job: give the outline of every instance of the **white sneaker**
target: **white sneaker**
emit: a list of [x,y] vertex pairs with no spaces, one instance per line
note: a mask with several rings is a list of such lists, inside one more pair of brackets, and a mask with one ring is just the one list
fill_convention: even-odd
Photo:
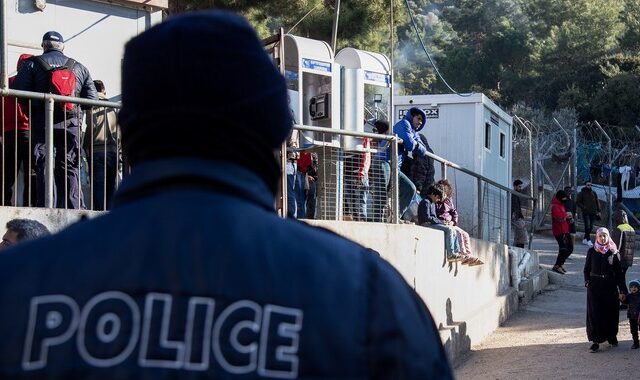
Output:
[[589,245],[589,242],[591,242],[585,239],[583,239],[582,242],[583,245]]

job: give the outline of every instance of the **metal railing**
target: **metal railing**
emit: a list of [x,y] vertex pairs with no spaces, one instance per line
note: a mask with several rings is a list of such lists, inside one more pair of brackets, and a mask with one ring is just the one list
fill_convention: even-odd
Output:
[[[397,145],[399,140],[396,136],[338,130],[309,126],[295,125],[294,127],[300,134],[300,144],[294,148],[284,145],[281,151],[281,157],[289,158],[282,161],[282,171],[287,177],[280,192],[281,196],[278,206],[281,215],[328,220],[353,220],[358,221],[399,223]],[[386,154],[386,150],[390,150],[390,162],[380,157]],[[304,160],[312,165],[303,167],[297,164]],[[305,159],[304,154],[312,157]],[[305,185],[305,190],[299,187]]]
[[[289,152],[299,151],[317,155],[318,177],[315,185],[318,189],[313,200],[314,192],[296,192],[283,189],[279,207],[282,215],[296,215],[287,210],[288,196],[305,195],[305,204],[317,203],[316,213],[306,213],[302,218],[330,220],[399,223],[402,217],[399,202],[399,188],[397,157],[399,140],[396,136],[334,130],[325,128],[297,125],[293,127],[303,134],[301,141],[311,143],[301,148],[289,148]],[[459,225],[476,238],[499,243],[509,243],[511,239],[511,196],[517,196],[535,206],[537,199],[520,193],[497,182],[434,154],[426,154],[440,165],[440,176],[434,179],[448,179],[454,189],[454,198],[459,214]],[[386,149],[394,150],[388,156],[391,162],[383,163],[379,158],[384,151],[380,147],[385,140]],[[380,187],[380,178],[385,178],[385,170],[389,171],[388,192],[385,186]],[[363,163],[367,161],[367,154],[370,160],[367,175],[362,177]],[[533,233],[533,224],[534,213],[528,213],[530,217],[529,235]],[[286,161],[282,170],[287,173]],[[281,156],[287,156],[284,147]],[[367,184],[362,181],[363,177],[369,180]],[[298,170],[295,174],[306,175]],[[288,202],[292,205],[297,202]]]
[[[107,209],[107,186],[116,188],[123,171],[120,164],[121,150],[119,135],[115,135],[116,147],[108,146],[105,138],[102,149],[94,143],[94,133],[94,122],[102,114],[105,121],[109,112],[117,113],[121,105],[115,102],[93,100],[42,93],[0,88],[0,94],[3,98],[1,116],[3,125],[2,136],[2,155],[3,159],[2,184],[2,205],[18,205],[18,174],[20,167],[18,156],[26,151],[29,160],[22,165],[24,188],[22,206],[29,206],[71,208],[84,208],[85,201],[90,209]],[[12,129],[11,120],[5,120],[6,111],[4,98],[13,99],[27,99],[21,103],[28,120],[28,127],[24,137],[23,145],[19,150],[17,137],[18,121],[16,116]],[[96,172],[100,172],[94,163],[100,160],[104,177],[98,182],[103,184],[102,199],[95,203],[95,195]],[[6,154],[8,147],[6,136],[11,130],[15,131],[13,141],[13,156],[10,162],[15,164],[12,169],[8,168]],[[60,110],[56,111],[56,103],[72,103],[78,106],[72,115]],[[114,156],[116,161],[115,171],[113,182],[106,174],[111,171]],[[83,152],[83,138],[91,139],[86,143],[87,153]],[[35,115],[32,108],[41,109],[44,115]],[[35,169],[36,186],[33,186],[32,173]],[[38,194],[36,204],[33,204],[34,193]],[[85,137],[82,131],[83,125],[87,127]],[[16,115],[19,103],[14,101],[15,108]],[[7,176],[9,170],[13,171],[13,176]],[[103,152],[102,161],[97,153]],[[34,102],[41,102],[38,106],[33,107]],[[11,192],[12,196],[6,197],[7,192]],[[33,124],[34,119],[38,120],[37,125]],[[83,106],[84,110],[80,111],[79,106]],[[74,190],[77,184],[77,194]],[[90,179],[84,182],[85,177]],[[102,207],[96,207],[96,203]]]
[[[395,136],[295,125],[301,135],[299,148],[287,148],[284,143],[281,153],[283,177],[281,193],[278,205],[281,215],[330,220],[399,223],[408,204],[400,205],[401,175],[398,169],[398,145],[402,141]],[[481,175],[434,154],[426,154],[440,165],[440,177],[448,179],[454,189],[454,196],[459,215],[459,225],[476,238],[503,243],[510,242],[510,196],[515,195],[536,204],[536,199],[522,194]],[[93,142],[95,114],[106,120],[108,112],[118,112],[120,103],[5,89],[0,89],[0,96],[29,99],[27,114],[29,118],[29,152],[33,152],[33,129],[43,127],[32,125],[32,101],[44,101],[44,127],[46,151],[44,155],[44,207],[55,207],[54,198],[56,161],[54,149],[54,111],[56,102],[72,103],[91,108],[85,121],[86,129],[83,138]],[[107,187],[117,187],[119,181],[107,183],[108,155],[112,161],[115,155],[117,178],[123,175],[121,141],[117,134],[115,151],[109,151],[104,140],[102,149],[94,144],[79,144],[77,157],[87,159],[85,172],[89,178],[86,182],[81,174],[77,180],[84,196],[80,203],[91,209],[107,209]],[[3,204],[7,205],[4,189],[13,189],[12,205],[17,205],[17,175],[20,169],[12,167],[14,183],[5,183],[7,171],[3,170],[2,182]],[[286,160],[293,152],[296,157],[307,155],[308,167],[300,168],[297,161]],[[29,176],[25,176],[26,195],[31,198],[34,186]],[[64,189],[64,208],[68,208],[67,195],[68,188],[65,180]],[[99,183],[102,189],[96,189],[96,172],[101,176]],[[30,162],[22,169],[31,171],[33,160],[30,155]],[[64,176],[67,177],[67,155],[64,155]],[[28,199],[23,199],[23,206],[34,206]],[[3,101],[1,117],[4,125],[5,106]],[[2,154],[4,158],[7,145],[2,144]],[[13,149],[14,159],[17,163],[17,149]],[[83,153],[82,145],[89,148]],[[2,136],[5,143],[5,133],[3,128]]]

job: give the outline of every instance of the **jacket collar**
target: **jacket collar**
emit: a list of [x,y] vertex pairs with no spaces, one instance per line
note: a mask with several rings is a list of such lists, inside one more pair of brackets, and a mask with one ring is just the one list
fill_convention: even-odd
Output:
[[242,198],[259,205],[269,210],[274,210],[274,196],[260,177],[253,172],[241,166],[228,162],[194,158],[172,158],[150,161],[137,165],[129,176],[125,178],[115,195],[114,208],[132,200],[143,198],[146,193],[162,193],[171,188],[186,188],[190,187],[201,188],[205,191],[221,191],[236,197]]

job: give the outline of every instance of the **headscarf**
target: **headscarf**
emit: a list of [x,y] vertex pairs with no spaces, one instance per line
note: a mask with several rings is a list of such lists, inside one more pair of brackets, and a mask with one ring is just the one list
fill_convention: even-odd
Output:
[[[610,250],[617,251],[617,246],[610,237],[608,229],[604,227],[599,227],[596,232],[596,237],[595,241],[594,248],[597,252],[604,254]],[[598,236],[604,233],[607,237],[607,241],[604,245],[599,243]]]

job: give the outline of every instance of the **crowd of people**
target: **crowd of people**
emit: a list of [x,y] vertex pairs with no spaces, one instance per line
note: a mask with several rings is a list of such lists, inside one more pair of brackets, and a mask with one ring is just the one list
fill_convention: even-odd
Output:
[[[292,127],[285,80],[273,64],[254,30],[243,18],[225,11],[206,11],[174,16],[131,39],[125,47],[122,65],[122,107],[119,116],[124,152],[133,169],[116,192],[112,212],[75,224],[52,236],[21,243],[0,255],[0,308],[11,312],[0,313],[0,378],[46,378],[139,379],[189,377],[224,378],[296,378],[449,379],[454,378],[438,330],[425,304],[399,272],[375,252],[326,230],[277,216],[274,207],[281,171],[273,152],[281,147]],[[154,97],[169,88],[181,88],[182,97]],[[226,115],[244,115],[249,109],[261,118],[236,117],[230,124]],[[242,76],[214,74],[241,71]]]
[[[58,101],[54,105],[53,126],[54,178],[54,207],[62,208],[108,210],[121,171],[119,167],[118,144],[119,140],[115,108],[82,106]],[[45,121],[45,101],[25,98],[3,97],[4,108],[2,151],[2,172],[4,187],[3,205],[45,207],[45,160],[47,155]],[[37,56],[22,53],[17,62],[17,74],[9,79],[10,89],[77,97],[93,100],[108,100],[104,83],[99,80],[93,80],[88,69],[84,65],[63,53],[65,45],[63,36],[54,30],[43,35],[41,46],[44,52]],[[14,192],[18,187],[16,174],[22,171],[22,204],[18,203]]]
[[[459,226],[457,209],[453,199],[453,188],[446,178],[435,182],[434,159],[426,153],[434,153],[425,134],[419,132],[426,126],[426,115],[420,108],[412,107],[405,113],[404,117],[393,126],[393,133],[402,139],[398,152],[398,170],[399,214],[403,220],[443,231],[445,235],[445,249],[449,262],[461,261],[463,265],[480,265],[484,263],[472,252],[469,234]],[[361,150],[346,151],[343,156],[342,178],[344,183],[343,202],[343,220],[378,222],[388,222],[389,201],[390,195],[391,151],[388,140],[380,139],[361,138]],[[287,215],[291,217],[313,219],[315,215],[317,176],[317,154],[299,148],[297,130],[289,137],[286,169],[287,181]],[[385,135],[389,132],[389,123],[383,119],[367,122],[372,124],[374,133]]]
[[552,199],[551,213],[552,221],[552,232],[558,244],[558,253],[552,271],[563,275],[567,273],[564,264],[573,252],[576,229],[575,221],[577,208],[581,210],[584,222],[584,230],[583,244],[589,246],[583,271],[584,281],[587,292],[587,309],[586,328],[588,340],[592,343],[589,352],[598,352],[602,343],[607,342],[614,347],[618,345],[619,310],[626,310],[633,342],[631,349],[640,349],[640,342],[638,338],[638,328],[640,308],[640,281],[633,280],[626,284],[626,272],[633,264],[636,238],[636,234],[628,219],[627,214],[618,203],[613,216],[613,232],[604,227],[598,228],[592,243],[591,233],[594,221],[599,215],[599,207],[596,194],[590,188],[590,181],[586,181],[583,189],[578,196],[577,202],[572,201],[572,187],[566,187],[562,190],[558,190]]

